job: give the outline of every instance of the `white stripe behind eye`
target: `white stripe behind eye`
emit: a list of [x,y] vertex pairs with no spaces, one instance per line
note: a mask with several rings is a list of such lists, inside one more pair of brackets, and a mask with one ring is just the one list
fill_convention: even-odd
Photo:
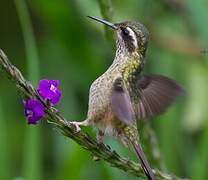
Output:
[[138,48],[137,40],[136,35],[132,29],[128,27],[126,28],[129,32],[129,36],[131,36],[133,40],[133,43],[136,48]]

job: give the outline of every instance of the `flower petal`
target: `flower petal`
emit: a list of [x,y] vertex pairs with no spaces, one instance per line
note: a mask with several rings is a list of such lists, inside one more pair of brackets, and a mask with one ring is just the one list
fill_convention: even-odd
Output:
[[48,100],[54,105],[58,103],[60,101],[61,93],[58,88],[59,82],[58,80],[50,80],[44,79],[39,81],[38,91],[39,95],[45,99],[46,100]]
[[50,83],[54,85],[54,86],[58,88],[59,84],[59,81],[57,80],[50,80]]
[[44,115],[44,107],[41,102],[35,99],[26,99],[28,100],[23,100],[24,108],[24,113],[27,119],[29,125],[30,124],[36,124]]
[[58,89],[55,94],[54,92],[54,94],[51,98],[51,103],[55,105],[60,101],[61,95],[60,91]]

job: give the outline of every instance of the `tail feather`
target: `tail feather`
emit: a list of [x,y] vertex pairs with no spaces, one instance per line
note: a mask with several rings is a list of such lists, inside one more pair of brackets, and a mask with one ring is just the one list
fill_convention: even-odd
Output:
[[142,167],[144,171],[144,172],[149,180],[155,180],[155,177],[152,171],[152,169],[151,169],[149,164],[142,149],[140,145],[138,144],[133,143],[133,146],[135,151],[139,158],[141,162]]

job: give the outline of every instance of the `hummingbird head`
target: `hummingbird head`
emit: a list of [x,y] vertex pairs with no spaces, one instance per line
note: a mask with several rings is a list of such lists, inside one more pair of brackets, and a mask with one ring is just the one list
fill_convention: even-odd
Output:
[[116,23],[114,24],[96,17],[88,16],[88,17],[104,24],[110,27],[117,32],[117,43],[118,49],[122,52],[126,53],[126,52],[131,54],[132,53],[136,52],[140,54],[145,55],[146,50],[149,39],[149,33],[145,26],[142,24],[138,22],[127,21],[119,23]]

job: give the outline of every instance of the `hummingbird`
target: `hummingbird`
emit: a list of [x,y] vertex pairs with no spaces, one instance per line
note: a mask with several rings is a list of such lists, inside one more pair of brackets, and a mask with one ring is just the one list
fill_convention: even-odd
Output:
[[99,77],[92,83],[90,88],[87,118],[83,121],[77,122],[70,122],[76,127],[77,131],[80,131],[80,126],[87,126],[91,125],[97,127],[98,130],[97,135],[97,142],[102,143],[104,135],[108,134],[109,135],[115,137],[125,145],[134,149],[141,163],[144,172],[149,180],[155,180],[155,177],[139,142],[138,126],[140,121],[146,119],[154,117],[164,112],[175,100],[183,91],[182,87],[178,85],[175,81],[167,77],[160,75],[145,75],[142,73],[145,63],[145,56],[149,39],[149,33],[146,27],[142,24],[138,22],[128,21],[114,24],[105,20],[91,16],[87,16],[90,18],[106,25],[115,31],[117,36],[115,57],[110,67]]

